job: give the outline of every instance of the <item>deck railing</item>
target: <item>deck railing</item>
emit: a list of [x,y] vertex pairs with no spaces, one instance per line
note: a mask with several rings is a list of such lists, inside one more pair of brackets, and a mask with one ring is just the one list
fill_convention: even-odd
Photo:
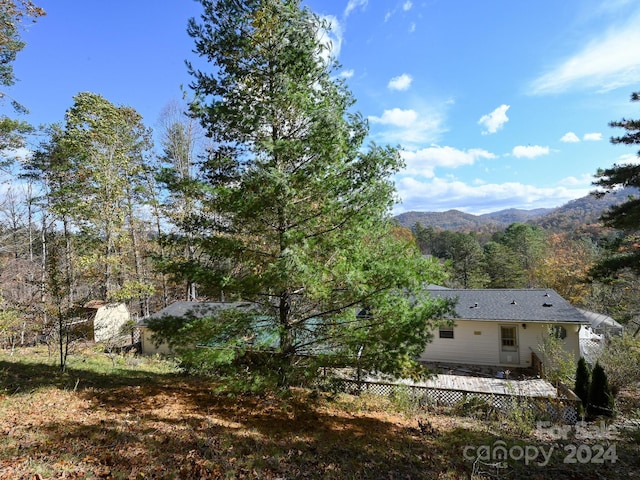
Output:
[[571,392],[573,398],[563,390],[558,389],[558,397],[536,397],[517,394],[507,394],[481,392],[406,384],[341,379],[336,380],[338,388],[348,393],[357,394],[365,392],[376,395],[392,397],[402,395],[414,403],[417,408],[425,408],[443,406],[450,407],[472,405],[476,408],[484,409],[488,415],[494,411],[506,412],[515,409],[530,408],[537,419],[573,424],[580,420],[578,410],[579,399]]

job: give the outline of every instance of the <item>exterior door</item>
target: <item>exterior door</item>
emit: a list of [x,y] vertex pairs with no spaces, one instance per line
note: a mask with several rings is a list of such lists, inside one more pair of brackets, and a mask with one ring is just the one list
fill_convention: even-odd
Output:
[[500,325],[500,364],[519,364],[518,326],[516,325]]

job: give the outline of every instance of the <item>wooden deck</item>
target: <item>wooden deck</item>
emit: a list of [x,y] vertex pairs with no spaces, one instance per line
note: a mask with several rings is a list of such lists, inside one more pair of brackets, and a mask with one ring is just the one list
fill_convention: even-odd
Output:
[[401,383],[432,388],[455,390],[492,394],[501,394],[534,397],[544,397],[557,398],[557,389],[550,383],[543,379],[513,380],[445,374],[437,374],[431,379],[421,382],[410,382],[404,381]]

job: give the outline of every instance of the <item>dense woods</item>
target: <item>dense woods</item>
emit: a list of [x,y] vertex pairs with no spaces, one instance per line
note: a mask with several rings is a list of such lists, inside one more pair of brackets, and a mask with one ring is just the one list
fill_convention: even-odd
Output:
[[[640,285],[634,270],[621,268],[614,273],[602,270],[601,262],[611,258],[620,244],[622,232],[599,223],[588,223],[588,219],[602,216],[608,209],[588,198],[577,200],[542,216],[535,216],[526,222],[516,222],[506,226],[495,224],[491,227],[483,226],[477,230],[465,228],[447,229],[432,225],[426,226],[419,222],[410,228],[422,253],[440,259],[449,276],[445,283],[450,288],[552,288],[573,304],[607,314],[626,324],[637,317]],[[563,212],[571,211],[571,218],[561,229]],[[600,205],[598,211],[586,206]],[[575,213],[584,208],[584,215]]]

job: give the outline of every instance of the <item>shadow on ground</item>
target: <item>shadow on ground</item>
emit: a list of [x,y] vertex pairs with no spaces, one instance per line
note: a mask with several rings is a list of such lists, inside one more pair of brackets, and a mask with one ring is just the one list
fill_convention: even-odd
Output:
[[0,428],[7,441],[0,448],[0,479],[39,478],[155,478],[372,479],[447,479],[492,478],[624,479],[638,478],[635,446],[619,445],[617,464],[564,464],[561,445],[549,466],[525,465],[524,461],[511,461],[497,469],[492,462],[479,463],[465,457],[465,447],[493,446],[498,440],[509,446],[526,445],[526,441],[505,431],[465,427],[460,419],[440,417],[428,411],[422,416],[432,423],[419,429],[418,420],[382,411],[360,411],[347,402],[337,403],[323,395],[301,390],[286,398],[273,395],[231,397],[214,393],[209,382],[204,379],[131,370],[100,373],[71,368],[62,375],[55,366],[35,363],[27,364],[0,361],[0,391],[4,390]]

